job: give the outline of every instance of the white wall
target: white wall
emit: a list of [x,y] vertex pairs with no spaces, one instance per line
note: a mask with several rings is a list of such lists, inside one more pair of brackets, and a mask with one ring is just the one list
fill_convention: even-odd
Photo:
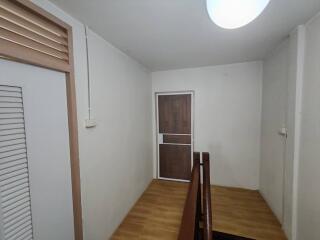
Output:
[[288,87],[287,102],[286,125],[288,132],[285,153],[284,190],[284,197],[283,202],[284,206],[283,213],[283,228],[289,240],[290,239],[295,239],[297,211],[297,201],[298,181],[300,140],[301,126],[301,112],[302,96],[303,74],[304,56],[305,46],[304,42],[305,36],[305,27],[301,24],[289,35],[289,49],[288,58],[289,56],[288,65]]
[[[157,72],[152,74],[153,94],[153,105],[154,147],[156,145],[155,111],[154,92],[191,90],[195,90],[195,151],[210,151],[212,160],[211,171],[212,183],[219,185],[257,189],[259,185],[260,138],[262,75],[262,66],[261,62],[252,62],[229,65]],[[156,166],[156,153],[154,148],[154,166]],[[156,172],[156,167],[154,167],[154,176]]]
[[302,109],[301,138],[299,176],[298,207],[298,217],[297,240],[318,240],[320,235],[320,192],[319,188],[320,176],[320,162],[319,158],[320,154],[320,93],[320,70],[319,66],[320,56],[320,17],[319,15],[306,25],[306,43],[304,71],[303,96]]
[[152,172],[151,113],[151,74],[142,66],[112,46],[100,37],[90,31],[89,38],[92,81],[92,108],[93,115],[97,120],[98,126],[94,129],[88,130],[84,128],[84,120],[88,117],[86,55],[84,29],[82,24],[68,15],[46,0],[33,0],[40,6],[72,25],[74,33],[74,50],[79,132],[81,179],[84,228],[85,240],[95,240],[108,239],[152,179]]
[[[292,239],[292,235],[295,227],[296,207],[297,175],[297,162],[299,158],[300,118],[302,74],[304,50],[303,42],[304,28],[300,26],[293,31],[287,39],[282,42],[264,62],[263,92],[261,152],[260,191],[279,220],[283,224],[283,228],[288,238]],[[282,127],[287,127],[288,135],[286,139],[278,135],[278,130]]]
[[279,129],[287,126],[286,121],[288,90],[288,68],[289,40],[287,39],[264,61],[263,68],[263,86],[262,109],[261,138],[261,154],[260,177],[260,191],[281,223],[283,219],[283,194],[285,145],[285,139],[278,134]]

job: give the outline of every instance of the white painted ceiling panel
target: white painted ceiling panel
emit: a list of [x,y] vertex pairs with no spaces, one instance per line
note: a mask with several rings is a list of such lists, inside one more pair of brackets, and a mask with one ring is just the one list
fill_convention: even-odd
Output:
[[81,0],[50,0],[54,3],[89,26],[108,41],[152,70],[162,70],[233,63],[246,61],[261,60],[298,25],[304,23],[320,10],[320,0],[272,0],[260,17],[245,27],[234,30],[223,30],[210,21],[206,9],[205,0]]

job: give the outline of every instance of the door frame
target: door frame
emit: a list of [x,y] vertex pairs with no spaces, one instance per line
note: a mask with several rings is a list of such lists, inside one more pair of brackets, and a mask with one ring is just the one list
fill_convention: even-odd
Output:
[[[164,180],[172,181],[185,182],[191,182],[188,180],[176,179],[172,178],[168,178],[160,177],[160,165],[159,136],[159,116],[158,101],[158,97],[160,96],[173,95],[191,95],[191,170],[193,167],[193,162],[194,142],[194,109],[195,95],[195,91],[193,90],[186,90],[184,91],[171,91],[155,92],[155,108],[156,128],[156,148],[157,154],[156,152],[157,172],[157,179]],[[176,135],[190,135],[188,134],[173,134]]]

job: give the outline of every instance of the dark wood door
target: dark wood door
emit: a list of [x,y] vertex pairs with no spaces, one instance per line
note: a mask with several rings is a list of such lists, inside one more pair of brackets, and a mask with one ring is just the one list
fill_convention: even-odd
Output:
[[162,178],[182,180],[189,180],[191,175],[191,164],[192,142],[192,121],[191,117],[192,107],[192,94],[178,94],[176,95],[158,95],[158,115],[159,133],[158,137],[159,149],[159,177]]

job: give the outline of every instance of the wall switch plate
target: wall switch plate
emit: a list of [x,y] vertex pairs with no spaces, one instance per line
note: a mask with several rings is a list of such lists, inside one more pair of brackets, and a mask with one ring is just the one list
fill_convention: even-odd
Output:
[[279,128],[278,134],[284,137],[287,137],[288,133],[288,129],[284,127],[283,126],[280,130]]
[[86,119],[85,122],[85,127],[88,128],[93,128],[97,126],[97,123],[95,119]]

